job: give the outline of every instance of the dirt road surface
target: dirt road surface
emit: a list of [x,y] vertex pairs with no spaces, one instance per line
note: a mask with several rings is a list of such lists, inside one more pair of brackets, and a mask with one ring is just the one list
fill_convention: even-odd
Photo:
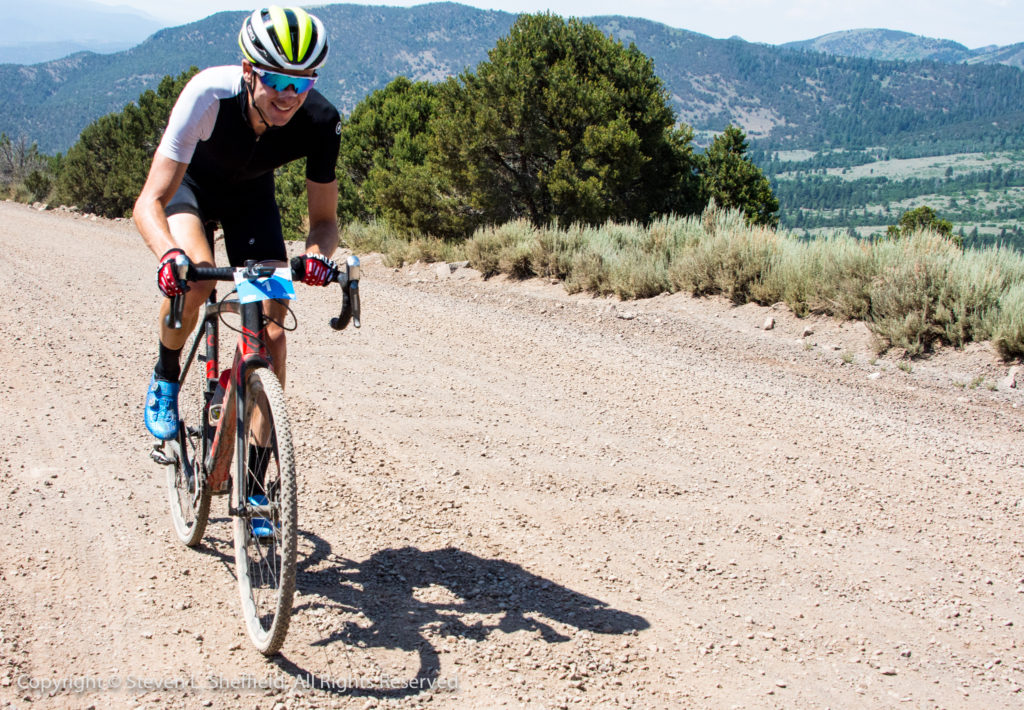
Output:
[[363,282],[364,327],[338,334],[327,327],[338,293],[299,287],[298,330],[289,337],[288,396],[299,462],[301,548],[295,618],[281,656],[268,661],[250,647],[240,619],[225,498],[216,498],[206,541],[193,551],[178,544],[170,527],[162,470],[147,457],[152,442],[142,424],[143,395],[156,350],[154,260],[129,224],[0,203],[0,281],[6,305],[0,316],[0,491],[0,708],[158,707],[275,709],[336,707],[541,708],[1024,708],[1024,393],[999,385],[1009,369],[984,344],[899,368],[896,359],[874,359],[864,326],[793,318],[786,311],[671,295],[634,303],[570,295],[547,281],[484,280],[470,270],[417,265],[394,271],[369,255]]

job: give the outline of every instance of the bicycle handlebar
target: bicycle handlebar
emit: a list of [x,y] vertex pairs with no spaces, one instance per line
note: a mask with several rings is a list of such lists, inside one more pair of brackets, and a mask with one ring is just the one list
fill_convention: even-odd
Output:
[[[351,321],[356,328],[361,328],[359,291],[358,286],[361,275],[361,266],[359,258],[351,254],[332,280],[342,287],[342,308],[339,316],[328,321],[333,330],[343,330]],[[185,255],[179,254],[175,260],[175,268],[179,281],[190,282],[211,280],[218,281],[233,281],[235,272],[241,270],[245,272],[245,278],[251,280],[272,275],[276,267],[272,265],[249,261],[244,267],[202,267],[193,265]],[[181,294],[172,298],[170,311],[165,318],[165,324],[171,329],[180,329],[185,296]],[[305,274],[305,263],[302,256],[296,256],[290,261],[292,280],[301,280]]]

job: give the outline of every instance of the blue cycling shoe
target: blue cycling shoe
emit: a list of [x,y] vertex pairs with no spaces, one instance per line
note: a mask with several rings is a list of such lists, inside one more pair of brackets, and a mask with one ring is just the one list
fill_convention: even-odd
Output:
[[161,440],[173,440],[177,435],[179,427],[178,406],[178,396],[179,386],[177,382],[170,382],[158,379],[153,375],[150,382],[145,404],[145,425],[152,435]]
[[[276,526],[268,519],[258,517],[250,519],[250,531],[253,537],[265,541],[269,541],[273,540],[276,530]],[[258,506],[264,506],[268,505],[268,500],[266,496],[260,495],[254,495],[247,498],[249,505]]]

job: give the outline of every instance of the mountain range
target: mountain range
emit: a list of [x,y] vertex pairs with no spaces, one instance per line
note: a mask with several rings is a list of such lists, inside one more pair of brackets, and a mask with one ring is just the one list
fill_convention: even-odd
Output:
[[[824,147],[904,144],[922,141],[1023,142],[1024,70],[975,55],[967,59],[974,64],[954,63],[956,44],[899,37],[903,55],[918,56],[929,42],[936,43],[927,61],[898,61],[883,55],[887,31],[855,31],[816,47],[782,47],[718,39],[638,18],[602,16],[583,18],[624,43],[633,43],[651,58],[680,119],[698,130],[698,139],[735,122],[766,147]],[[189,25],[162,29],[133,48],[111,54],[81,53],[34,65],[0,65],[0,130],[13,137],[26,136],[48,152],[67,150],[83,127],[100,115],[120,109],[167,74],[176,75],[190,67],[238,63],[236,37],[244,12],[221,12]],[[453,3],[436,3],[406,8],[339,4],[319,7],[317,13],[331,30],[331,56],[317,87],[344,112],[400,74],[416,80],[436,81],[475,67],[516,20],[514,14],[477,9]]]
[[1004,64],[1020,68],[1024,67],[1024,42],[1002,47],[995,45],[972,49],[953,41],[919,36],[905,32],[883,29],[857,29],[831,33],[812,39],[782,44],[783,48],[822,52],[831,55],[895,61],[935,61],[947,63],[986,64]]
[[4,33],[0,33],[0,63],[34,64],[66,56],[79,51],[110,53],[126,49],[136,45],[163,27],[164,22],[130,7],[115,7],[85,0],[33,0],[33,2],[16,2],[4,3]]

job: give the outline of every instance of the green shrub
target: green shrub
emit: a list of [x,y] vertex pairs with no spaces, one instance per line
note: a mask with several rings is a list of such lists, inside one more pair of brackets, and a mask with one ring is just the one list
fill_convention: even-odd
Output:
[[498,266],[500,271],[518,279],[529,278],[536,275],[532,267],[532,255],[533,251],[530,244],[525,243],[511,244],[501,252]]
[[903,213],[900,217],[897,225],[889,225],[886,232],[887,238],[898,239],[922,231],[933,232],[953,241],[958,247],[962,245],[962,239],[960,235],[953,233],[953,224],[947,220],[940,219],[932,208],[927,206],[922,206]]
[[990,316],[991,339],[1001,356],[1007,360],[1024,357],[1024,282],[1019,282],[1006,290],[1000,298],[998,311]]
[[941,338],[953,316],[951,308],[950,266],[953,247],[949,241],[939,236],[925,233],[917,233],[904,240],[881,242],[875,246],[881,256],[880,271],[868,289],[872,304],[869,326],[882,340],[883,346],[902,347],[912,356],[920,355]]
[[1003,322],[1009,342],[1013,342],[1011,321],[1003,321],[1012,305],[1005,296],[1013,286],[1024,281],[1024,257],[1007,249],[999,248],[961,252],[954,242],[937,233],[920,232],[895,242],[885,240],[875,246],[880,267],[879,272],[871,287],[870,328],[891,345],[904,348],[912,355],[920,354],[938,342],[959,347],[967,342],[987,339],[993,336],[997,323]]
[[45,201],[50,194],[53,188],[53,180],[51,176],[39,170],[33,170],[25,179],[24,184],[34,201]]
[[283,236],[289,240],[305,240],[309,230],[308,201],[306,194],[305,157],[275,170],[275,197],[280,211]]
[[867,319],[871,308],[870,287],[877,275],[878,264],[870,245],[844,235],[827,238],[818,246],[821,251],[819,288],[813,298],[812,310],[844,319]]
[[565,286],[568,293],[589,292],[600,295],[605,295],[611,293],[607,265],[601,254],[588,246],[585,246],[574,254],[570,263],[570,272],[566,279]]
[[765,304],[784,301],[799,317],[814,313],[828,314],[843,319],[864,319],[870,310],[869,286],[875,275],[876,265],[869,245],[842,234],[833,235],[805,243],[789,237],[779,239],[775,254],[760,282],[752,290],[753,300]]
[[663,254],[639,251],[621,253],[618,258],[611,266],[609,276],[612,289],[617,297],[626,300],[652,297],[671,290],[666,260]]
[[382,254],[385,265],[396,268],[408,263],[445,261],[450,262],[467,260],[463,244],[430,237],[419,237],[411,238],[407,235],[399,232],[384,222],[377,221],[372,223],[356,222],[349,223],[341,232],[341,243],[358,253],[369,253],[373,252]]
[[110,217],[123,217],[129,215],[147,176],[151,161],[175,101],[187,82],[199,69],[194,67],[176,77],[164,76],[157,90],[144,92],[135,103],[128,104],[121,112],[102,116],[84,129],[76,142],[66,153],[56,187],[56,198],[62,204],[79,206],[82,210]]
[[992,316],[1001,310],[1000,302],[1003,295],[1013,283],[1024,281],[1024,263],[1019,254],[1000,248],[991,248],[979,251],[973,250],[963,253],[962,257],[952,261],[951,278],[954,288],[952,307],[954,317],[945,329],[943,341],[961,347],[965,342],[985,340],[992,337]]
[[718,211],[708,223],[711,232],[675,260],[669,270],[669,278],[676,289],[689,291],[694,295],[722,294],[738,305],[751,300],[765,276],[779,249],[779,235],[772,229],[746,225],[743,214],[737,210]]
[[579,224],[565,230],[555,229],[537,230],[533,239],[532,268],[538,275],[563,280],[569,277],[572,272],[572,264],[574,255],[582,249],[586,240],[585,231]]
[[23,182],[10,183],[6,188],[8,199],[25,204],[31,204],[33,201],[33,196]]
[[479,228],[465,245],[466,256],[472,266],[480,271],[487,277],[500,273],[506,273],[522,279],[536,274],[532,265],[538,230],[525,220],[516,220],[500,226]]

